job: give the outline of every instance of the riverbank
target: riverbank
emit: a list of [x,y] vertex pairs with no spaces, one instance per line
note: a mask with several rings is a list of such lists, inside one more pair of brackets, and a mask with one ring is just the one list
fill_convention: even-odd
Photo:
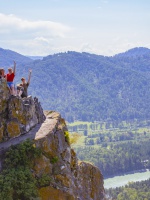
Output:
[[108,176],[104,177],[105,180],[111,178],[113,178],[117,176],[124,176],[130,174],[138,173],[142,173],[148,171],[150,171],[150,169],[143,169],[139,170],[136,170],[124,173],[120,173],[119,175],[119,173],[111,176]]
[[125,185],[129,183],[130,182],[134,182],[146,180],[150,178],[150,172],[147,168],[147,170],[141,170],[137,172],[137,171],[135,172],[134,170],[134,172],[122,175],[113,177],[111,178],[104,179],[104,185],[105,189],[120,187]]

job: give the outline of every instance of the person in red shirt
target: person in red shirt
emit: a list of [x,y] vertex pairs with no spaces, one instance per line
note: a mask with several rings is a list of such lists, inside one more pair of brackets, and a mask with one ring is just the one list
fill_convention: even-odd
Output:
[[14,68],[12,69],[13,68],[8,68],[8,74],[6,76],[7,83],[9,88],[10,88],[10,91],[11,95],[15,95],[15,90],[13,81],[15,76],[16,68],[16,63],[14,60]]

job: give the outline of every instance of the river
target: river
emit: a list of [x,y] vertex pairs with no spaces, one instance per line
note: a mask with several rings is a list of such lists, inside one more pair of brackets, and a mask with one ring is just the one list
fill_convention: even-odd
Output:
[[127,182],[134,182],[139,181],[146,180],[150,178],[150,171],[148,170],[144,172],[139,172],[131,174],[123,175],[120,176],[116,176],[112,178],[104,179],[104,188],[106,189],[110,188],[114,188],[126,185],[127,184],[129,183]]

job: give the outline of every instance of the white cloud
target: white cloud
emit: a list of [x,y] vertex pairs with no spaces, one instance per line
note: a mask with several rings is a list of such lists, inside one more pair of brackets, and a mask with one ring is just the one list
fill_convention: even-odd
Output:
[[86,52],[91,52],[92,51],[92,47],[91,46],[89,43],[85,43],[81,45],[81,51]]
[[47,39],[43,37],[36,37],[34,40],[41,43],[46,44],[50,44],[50,40]]
[[[118,32],[117,28],[111,30],[104,26],[100,26],[100,23],[96,26],[91,27],[89,22],[88,27],[84,26],[82,28],[76,24],[73,28],[60,23],[50,21],[42,20],[33,21],[20,18],[14,15],[7,15],[0,13],[0,47],[12,50],[25,55],[39,55],[43,56],[55,53],[62,52],[71,51],[86,52],[93,53],[101,55],[113,55],[127,50],[136,46],[143,46],[143,39],[145,46],[149,47],[149,38],[147,33],[146,37],[144,31],[144,36],[140,33],[134,30],[129,32],[130,29],[121,32],[121,27]],[[108,2],[104,0],[103,2]],[[70,23],[73,24],[73,22]]]
[[48,37],[64,37],[65,33],[69,31],[70,29],[70,28],[60,23],[58,23],[50,21],[40,21],[42,20],[35,21],[31,21],[25,20],[15,16],[16,15],[5,15],[1,13],[0,16],[0,33],[1,35],[4,34],[4,33],[9,35],[9,33],[11,37],[15,37],[16,36],[11,34],[14,33],[24,33],[24,36],[26,33],[30,35],[30,37],[37,36],[37,37],[41,35]]
[[71,30],[71,28],[63,24],[55,22],[49,21],[44,21],[40,20],[36,21],[31,21],[23,19],[11,14],[12,15],[7,15],[0,13],[0,47],[5,48],[11,49],[20,53],[25,54],[37,55],[37,54],[41,55],[45,55],[52,51],[52,49],[51,49],[56,41],[57,40],[64,40],[64,38],[66,38],[68,34]]
[[67,33],[71,30],[69,27],[64,25],[60,23],[49,21],[44,21],[40,20],[36,21],[31,21],[22,19],[14,15],[5,15],[1,13],[0,14],[0,37],[2,41],[5,41],[6,39],[6,42],[14,40],[18,41],[22,39],[25,41],[33,40],[41,40],[47,42],[52,39],[55,38],[64,38]]

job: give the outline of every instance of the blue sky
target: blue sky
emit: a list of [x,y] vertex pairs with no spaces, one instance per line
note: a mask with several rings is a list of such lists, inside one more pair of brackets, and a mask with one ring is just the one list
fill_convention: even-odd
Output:
[[150,41],[149,37],[150,33],[150,0],[74,0],[76,1],[68,0],[28,0],[24,1],[14,0],[0,0],[0,47],[6,49],[10,49],[25,55],[41,55],[43,56],[55,53],[70,51],[87,52],[102,55],[108,55],[110,56],[127,50],[136,47],[141,47],[139,46],[150,48]]

